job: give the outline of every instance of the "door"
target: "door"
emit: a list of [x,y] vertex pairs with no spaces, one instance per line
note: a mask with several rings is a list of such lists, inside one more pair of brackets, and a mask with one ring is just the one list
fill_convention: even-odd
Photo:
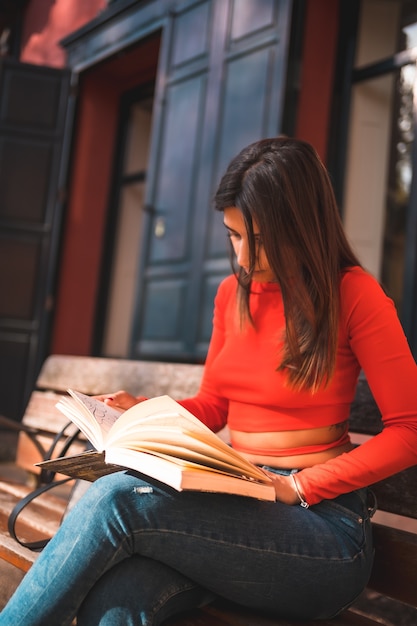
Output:
[[172,360],[198,361],[204,359],[211,332],[213,300],[219,282],[230,271],[224,231],[220,215],[215,214],[211,205],[211,197],[218,181],[229,160],[245,145],[260,138],[280,133],[287,61],[288,35],[290,30],[291,0],[204,0],[183,3],[170,17],[164,32],[154,107],[154,118],[146,200],[146,213],[132,346],[132,357]]
[[0,339],[0,413],[14,419],[20,419],[47,348],[49,323],[53,308],[54,282],[63,204],[63,165],[61,157],[65,121],[68,102],[69,72],[43,67],[19,63],[5,58],[0,64]]
[[98,316],[95,324],[97,353],[111,357],[125,358],[129,355],[137,277],[139,253],[143,236],[142,228],[145,205],[144,199],[147,174],[149,145],[152,117],[154,85],[153,81],[124,94],[121,100],[119,120],[118,145],[115,154],[115,170],[112,187],[109,216],[107,226],[107,240],[104,247],[106,251],[103,261],[101,287],[102,306],[98,306],[98,311],[105,311],[105,315]]

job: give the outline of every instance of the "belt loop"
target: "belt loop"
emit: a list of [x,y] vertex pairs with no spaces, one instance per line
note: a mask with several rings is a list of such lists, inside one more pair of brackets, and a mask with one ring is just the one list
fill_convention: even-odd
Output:
[[371,489],[367,489],[367,507],[369,516],[371,519],[374,515],[378,507],[377,499],[375,494]]

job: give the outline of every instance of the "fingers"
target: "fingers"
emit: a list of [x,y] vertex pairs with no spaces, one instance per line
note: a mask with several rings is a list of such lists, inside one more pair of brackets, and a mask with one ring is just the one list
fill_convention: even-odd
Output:
[[121,390],[114,393],[95,396],[95,398],[103,402],[108,405],[120,410],[120,409],[125,410],[129,408],[138,402],[138,401],[135,397],[123,390]]

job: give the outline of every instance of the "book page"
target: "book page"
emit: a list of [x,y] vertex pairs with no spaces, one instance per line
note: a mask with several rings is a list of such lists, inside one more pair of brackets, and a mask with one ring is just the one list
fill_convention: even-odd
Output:
[[150,454],[116,447],[106,451],[105,456],[106,462],[130,468],[158,480],[179,490],[188,489],[221,493],[236,494],[273,501],[276,499],[274,486],[271,480],[262,483],[257,481],[219,471],[207,470],[207,468],[195,467],[190,461],[184,461],[174,464],[170,458],[159,455]]
[[128,439],[132,437],[139,442],[143,428],[149,428],[151,424],[155,427],[155,441],[161,441],[162,434],[168,427],[173,426],[179,431],[180,438],[187,433],[187,446],[199,449],[200,444],[205,444],[208,456],[218,458],[234,467],[240,468],[243,474],[250,473],[261,479],[263,475],[262,471],[225,443],[221,439],[199,420],[178,403],[168,396],[159,396],[136,405],[127,410],[112,427],[107,438],[105,447],[120,446],[121,440],[126,447],[131,447],[128,443]]
[[69,389],[68,392],[71,397],[63,396],[56,405],[59,410],[63,413],[78,427],[97,450],[103,451],[104,447],[105,436],[115,422],[121,416],[120,412],[108,406],[104,403],[90,396]]
[[[123,450],[127,450],[143,452],[164,458],[178,465],[195,469],[223,474],[249,480],[254,480],[258,482],[269,484],[271,480],[264,474],[261,476],[254,472],[248,471],[243,472],[242,467],[235,467],[228,463],[223,462],[219,459],[191,449],[178,446],[174,448],[172,445],[153,442],[147,445],[147,442],[143,442],[142,445],[138,445],[133,448],[122,447]],[[115,448],[109,448],[113,454]]]
[[159,421],[163,426],[175,423],[183,425],[187,424],[187,430],[194,430],[205,434],[208,440],[212,439],[217,440],[218,438],[210,429],[177,402],[168,396],[164,395],[149,399],[133,406],[123,413],[121,417],[113,427],[112,430],[115,435],[127,426],[134,423],[139,424],[143,423],[147,417],[149,421]]
[[136,433],[119,439],[112,445],[106,445],[106,451],[110,450],[115,447],[141,451],[145,450],[150,453],[163,452],[171,457],[174,463],[181,459],[191,459],[198,462],[205,467],[216,467],[227,470],[235,475],[248,476],[258,479],[265,480],[265,475],[249,462],[245,463],[236,461],[232,456],[196,438],[193,433],[189,433],[171,427],[163,430],[141,429]]
[[108,433],[115,422],[122,415],[122,411],[112,408],[103,402],[98,400],[95,398],[72,390],[68,390],[71,396],[82,405],[84,405],[88,410],[100,427],[102,432]]

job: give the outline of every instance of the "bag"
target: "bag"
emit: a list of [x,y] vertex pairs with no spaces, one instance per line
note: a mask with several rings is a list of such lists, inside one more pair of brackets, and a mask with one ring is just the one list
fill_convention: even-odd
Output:
[[[41,551],[51,538],[47,538],[32,542],[27,542],[17,537],[15,528],[18,517],[25,507],[42,494],[54,488],[64,484],[74,479],[69,477],[57,481],[55,478],[56,472],[42,469],[39,478],[40,485],[18,502],[14,507],[8,518],[8,530],[11,536],[21,545],[35,551]],[[2,422],[8,422],[8,426],[15,430],[23,430],[28,434],[42,456],[43,460],[47,460],[53,456],[65,456],[73,443],[76,441],[80,433],[79,429],[69,436],[65,434],[67,430],[73,423],[69,421],[54,438],[48,450],[46,452],[36,437],[36,431],[21,424],[15,423],[11,424],[12,420],[1,419]]]

